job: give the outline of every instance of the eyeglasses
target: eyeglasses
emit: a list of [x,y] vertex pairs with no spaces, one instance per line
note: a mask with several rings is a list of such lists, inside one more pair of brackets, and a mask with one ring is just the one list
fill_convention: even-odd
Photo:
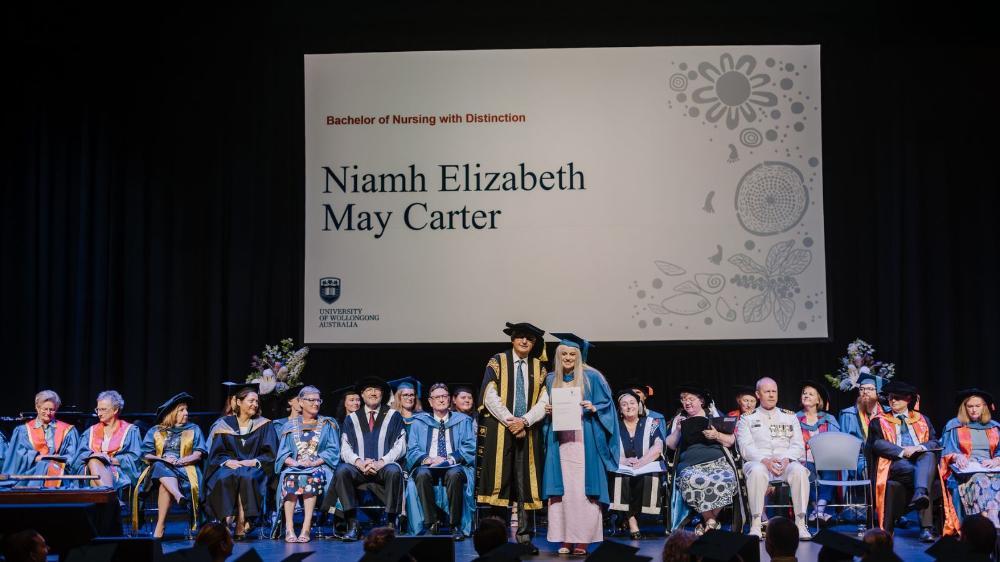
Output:
[[94,409],[95,413],[99,414],[107,412],[113,411],[113,408],[104,408],[98,407]]
[[316,403],[317,404],[322,404],[323,400],[320,398],[300,398],[300,401]]
[[863,391],[874,392],[876,391],[876,386],[871,386],[863,385],[859,387],[859,390]]

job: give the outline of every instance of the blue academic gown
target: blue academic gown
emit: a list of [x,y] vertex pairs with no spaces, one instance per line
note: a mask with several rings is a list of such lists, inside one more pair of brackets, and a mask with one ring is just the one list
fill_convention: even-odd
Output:
[[[53,472],[58,469],[58,464],[47,461],[35,462],[36,458],[40,453],[32,443],[25,423],[21,423],[14,430],[8,444],[0,473],[7,474],[34,475],[45,475],[49,473],[49,467],[53,464]],[[56,451],[48,453],[68,458],[63,469],[66,474],[72,473],[72,461],[76,454],[79,441],[79,435],[75,427],[70,426],[65,429]],[[45,481],[10,480],[0,483],[0,487],[17,487],[40,486]],[[75,482],[71,480],[60,481],[61,488],[76,487]],[[34,424],[36,420],[32,419],[26,424]]]
[[[610,503],[608,488],[607,472],[617,470],[620,444],[619,439],[618,417],[609,386],[603,376],[595,370],[585,368],[583,372],[586,379],[582,399],[591,401],[597,411],[583,413],[583,435],[585,454],[585,494],[589,497],[597,498],[599,502],[606,505]],[[543,474],[542,499],[564,495],[558,439],[555,431],[551,429],[550,417],[546,417],[542,431],[546,446]],[[550,374],[546,379],[546,388],[551,397],[554,375]]]
[[[961,454],[969,455],[971,451],[966,450],[960,445],[959,430],[963,427],[980,430],[989,430],[993,428],[1000,428],[1000,423],[992,419],[985,424],[976,422],[962,423],[957,418],[953,418],[946,423],[943,433],[941,444],[943,448],[941,468],[942,475],[945,479],[946,492],[950,497],[946,498],[945,512],[946,520],[944,535],[950,535],[954,532],[966,516],[958,487],[960,483],[965,482],[967,478],[959,478],[949,466],[954,455]],[[1000,451],[994,450],[995,457]]]
[[[853,435],[859,439],[864,443],[867,442],[866,428],[863,427],[856,406],[851,406],[840,411],[838,418],[840,431]],[[866,464],[866,459],[863,446],[859,455],[858,466],[858,473],[864,471]],[[889,410],[882,405],[883,412]]]
[[[466,478],[465,500],[462,522],[462,532],[467,536],[471,536],[473,516],[476,508],[475,491],[475,469],[477,439],[472,418],[459,412],[451,412],[448,420],[445,424],[446,429],[450,429],[451,455],[464,471]],[[419,466],[429,453],[434,429],[438,427],[437,421],[428,412],[420,412],[411,417],[410,432],[407,441],[406,466],[410,472]],[[416,534],[424,527],[424,517],[414,481],[411,477],[407,482],[405,493],[406,510],[410,532]],[[435,486],[436,503],[444,512],[449,508],[444,486]]]
[[667,435],[668,428],[664,414],[651,410],[647,409],[647,417],[652,420],[653,419],[658,420],[660,436],[665,442]]
[[[128,424],[118,450],[114,453],[113,457],[119,464],[111,467],[113,473],[115,473],[114,488],[119,491],[135,483],[141,471],[145,466],[142,460],[142,441],[139,430],[134,424]],[[93,432],[99,424],[87,428],[79,439],[79,445],[72,466],[73,472],[77,474],[89,474],[86,459],[95,452],[92,445]],[[96,486],[98,481],[93,481]],[[124,425],[126,422],[120,421]]]
[[[334,479],[334,472],[340,460],[341,429],[335,418],[320,416],[317,419],[317,427],[320,433],[319,441],[317,445],[317,456],[325,462],[317,468],[322,468],[326,479],[326,487],[323,492],[325,496],[329,496],[329,491]],[[290,457],[294,457],[297,453],[294,424],[284,423],[279,438],[279,446],[275,464],[275,472],[280,474],[277,490],[276,505],[282,506],[283,484],[286,472],[294,469],[285,465],[285,460]]]
[[1,431],[0,433],[0,467],[2,467],[6,457],[6,453],[8,445],[7,439]]

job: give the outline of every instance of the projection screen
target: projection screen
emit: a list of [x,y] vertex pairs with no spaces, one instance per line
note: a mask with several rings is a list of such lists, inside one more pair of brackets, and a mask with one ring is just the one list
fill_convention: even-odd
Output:
[[505,321],[529,321],[547,330],[575,332],[593,341],[738,340],[828,337],[824,246],[819,45],[805,46],[723,46],[316,54],[305,56],[305,193],[304,340],[311,344],[496,342]]

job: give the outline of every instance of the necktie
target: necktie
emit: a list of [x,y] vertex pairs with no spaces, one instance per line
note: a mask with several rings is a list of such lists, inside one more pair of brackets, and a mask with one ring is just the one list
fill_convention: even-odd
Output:
[[523,371],[523,360],[518,360],[517,363],[515,387],[514,414],[515,417],[523,416],[527,409],[526,402],[526,395]]
[[374,431],[375,419],[375,412],[373,411],[369,411],[369,427],[370,431]]
[[436,456],[444,457],[447,456],[447,449],[445,437],[445,425],[444,421],[439,421],[439,426],[437,440],[437,449]]
[[906,416],[901,414],[896,417],[900,420],[900,446],[906,447],[914,445],[913,441],[910,435],[908,425],[906,421]]

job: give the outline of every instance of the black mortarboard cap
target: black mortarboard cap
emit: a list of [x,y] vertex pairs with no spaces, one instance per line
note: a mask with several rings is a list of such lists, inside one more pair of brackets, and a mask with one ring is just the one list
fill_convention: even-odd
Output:
[[971,546],[967,543],[961,542],[957,537],[949,536],[944,536],[924,551],[936,560],[947,561],[976,562],[985,561],[989,559],[986,555],[973,552]]
[[908,395],[916,397],[919,393],[917,388],[911,384],[901,381],[893,379],[883,385],[881,392],[886,395],[892,394],[901,395]]
[[508,542],[501,545],[476,559],[472,562],[517,562],[521,560],[521,556],[529,555],[532,551],[531,546],[514,542]]
[[181,392],[172,397],[158,407],[156,413],[156,422],[159,423],[173,408],[182,403],[190,404],[193,400],[193,397],[189,394],[185,392]]
[[221,383],[226,390],[226,396],[234,396],[244,389],[250,389],[259,394],[259,383],[241,382],[234,382],[226,381]]
[[117,544],[113,543],[106,543],[104,544],[84,545],[76,547],[68,551],[63,561],[66,562],[110,562],[114,559],[117,549]]
[[632,561],[638,552],[639,548],[610,540],[604,540],[586,559],[587,562],[627,562]]
[[822,546],[843,554],[847,557],[862,556],[867,553],[868,549],[864,542],[853,537],[838,533],[829,529],[822,529],[813,538],[813,542]]
[[996,411],[996,406],[994,398],[992,394],[984,390],[977,388],[969,388],[958,391],[956,398],[956,407],[962,404],[964,401],[973,396],[978,396],[983,399],[989,409],[992,411]]
[[689,553],[701,557],[705,561],[727,562],[738,556],[746,548],[759,549],[759,539],[753,536],[719,530],[712,530],[697,539],[690,547]]

